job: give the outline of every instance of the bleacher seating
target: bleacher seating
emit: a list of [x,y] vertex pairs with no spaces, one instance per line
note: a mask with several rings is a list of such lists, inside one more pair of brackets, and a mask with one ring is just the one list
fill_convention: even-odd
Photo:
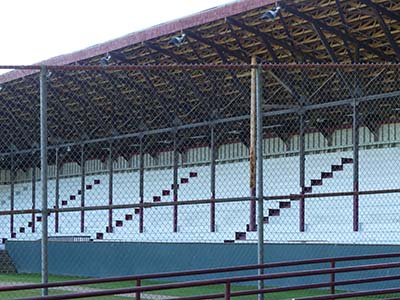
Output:
[[[96,241],[116,240],[121,241],[156,242],[230,242],[241,243],[256,242],[258,232],[250,232],[248,227],[249,219],[249,202],[216,203],[216,232],[210,232],[210,204],[178,206],[178,232],[173,232],[173,206],[144,208],[144,232],[139,234],[139,209],[116,209],[112,211],[113,228],[112,233],[108,227],[108,211],[85,211],[85,229],[82,234],[80,230],[81,219],[80,212],[64,212],[59,214],[59,232],[55,233],[55,214],[49,215],[49,235],[54,236],[89,236]],[[299,200],[264,201],[264,218],[265,240],[273,242],[376,243],[399,243],[400,231],[400,205],[397,194],[380,195],[360,196],[360,227],[358,232],[353,231],[353,196],[330,198],[309,198],[305,200],[305,232],[299,232]],[[353,169],[351,152],[332,152],[309,155],[306,158],[306,193],[316,193],[352,191],[353,186],[352,177]],[[384,148],[360,151],[359,175],[360,190],[383,189],[396,188],[399,180],[398,171],[400,167],[400,148]],[[299,167],[298,156],[264,159],[264,184],[265,196],[299,194]],[[216,198],[245,197],[249,196],[249,161],[219,162],[216,167]],[[203,164],[204,165],[179,167],[179,179],[178,200],[210,199],[210,165]],[[144,198],[146,202],[173,202],[173,172],[171,168],[157,169],[153,168],[145,171]],[[139,203],[139,171],[116,171],[113,181],[113,204]],[[86,177],[85,196],[85,206],[107,205],[109,200],[108,174],[90,174]],[[60,181],[60,207],[80,207],[81,187],[80,177],[74,177],[63,177]],[[14,239],[31,240],[40,239],[40,215],[37,216],[35,232],[32,233],[31,215],[16,215],[14,219]],[[31,187],[29,182],[15,183],[15,209],[31,209]],[[10,216],[0,216],[0,236],[3,242],[10,237]],[[55,182],[53,178],[49,182],[49,207],[55,206]],[[3,185],[0,189],[0,197],[7,199],[9,195],[9,186]],[[36,207],[40,209],[41,190],[36,188]]]

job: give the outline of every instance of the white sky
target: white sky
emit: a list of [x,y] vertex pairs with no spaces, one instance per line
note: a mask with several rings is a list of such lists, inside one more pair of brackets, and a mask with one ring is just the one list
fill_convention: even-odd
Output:
[[0,65],[16,65],[33,64],[52,57],[72,52],[165,22],[233,1],[234,0],[114,0],[110,1],[100,0],[1,0],[1,11],[0,24],[1,32]]

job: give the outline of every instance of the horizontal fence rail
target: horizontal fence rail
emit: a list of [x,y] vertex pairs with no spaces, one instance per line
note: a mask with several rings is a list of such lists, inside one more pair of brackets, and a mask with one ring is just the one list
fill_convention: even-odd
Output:
[[[161,207],[177,205],[179,206],[201,204],[210,204],[211,202],[220,203],[240,202],[256,200],[258,198],[246,197],[240,198],[228,198],[209,200],[210,199],[192,200],[181,200],[176,204],[165,202],[167,203],[154,203],[132,204],[114,205],[92,206],[68,208],[49,208],[48,213],[63,212],[86,211],[91,211],[113,209],[136,208],[140,208]],[[400,193],[400,189],[389,189],[385,190],[373,190],[353,192],[341,192],[306,194],[296,194],[272,196],[267,196],[263,197],[264,201],[273,200],[299,200],[305,198],[327,198],[348,196],[361,195],[368,195],[387,194]],[[29,209],[25,210],[0,211],[0,215],[13,215],[37,213],[41,213],[41,210],[34,210]]]
[[[336,274],[384,269],[392,269],[400,267],[400,263],[396,262],[384,263],[329,268],[325,269],[314,269],[302,271],[282,272],[270,274],[229,277],[218,279],[189,281],[180,283],[173,283],[159,284],[141,287],[125,288],[88,292],[40,297],[23,298],[26,299],[72,299],[122,294],[151,292],[162,290],[203,286],[221,284],[230,285],[235,283],[256,281],[257,280],[266,280],[332,274]],[[144,280],[219,273],[234,272],[249,270],[305,265],[326,263],[351,262],[356,262],[368,260],[387,259],[400,257],[400,253],[387,253],[389,254],[354,256],[307,260],[243,266],[205,270],[199,270],[158,274],[153,274],[134,276],[81,280],[66,282],[58,282],[43,284],[35,284],[7,287],[0,287],[0,292],[45,288],[63,287],[81,285],[115,282],[130,281],[135,281],[139,284]],[[400,275],[391,275],[393,276],[371,277],[330,282],[323,282],[314,284],[289,286],[276,288],[267,288],[260,290],[254,290],[216,294],[182,297],[182,299],[207,299],[228,298],[237,296],[252,295],[262,293],[266,294],[279,292],[329,287],[334,287],[392,280],[398,280]],[[366,292],[348,293],[335,295],[319,296],[315,299],[326,299],[337,299],[341,299],[345,295],[354,295],[354,297],[364,295],[377,295],[386,293],[372,293],[376,290]],[[385,291],[392,292],[400,291],[400,289],[385,289]],[[306,299],[314,299],[312,296]],[[330,291],[334,293],[335,289]]]

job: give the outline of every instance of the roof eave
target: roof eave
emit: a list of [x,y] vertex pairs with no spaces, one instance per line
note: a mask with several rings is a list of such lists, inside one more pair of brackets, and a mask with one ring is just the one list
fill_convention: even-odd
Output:
[[[51,58],[38,63],[36,65],[66,65],[94,57],[123,48],[132,45],[177,32],[190,28],[219,20],[267,5],[275,3],[277,0],[240,0],[235,2],[204,11],[179,19],[169,22],[157,25],[147,29],[129,34],[125,36],[99,44],[71,53]],[[0,76],[0,83],[4,83],[10,81],[38,72],[37,70],[14,70]]]

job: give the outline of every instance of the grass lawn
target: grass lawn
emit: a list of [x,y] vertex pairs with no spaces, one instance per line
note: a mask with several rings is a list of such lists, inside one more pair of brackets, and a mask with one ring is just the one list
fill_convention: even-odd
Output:
[[[149,294],[156,294],[170,296],[181,297],[194,295],[215,294],[224,292],[224,285],[212,285],[210,286],[187,288],[149,292]],[[289,299],[326,294],[330,292],[326,290],[304,290],[302,291],[292,291],[276,293],[265,294],[265,299],[275,299],[273,300]],[[41,282],[41,278],[39,274],[0,274],[0,282],[14,282],[39,283]],[[101,289],[109,289],[133,287],[137,283],[127,281],[125,282],[107,283],[87,285],[86,287]],[[29,290],[24,291],[1,293],[0,291],[0,299],[10,299],[22,297],[26,297],[40,295],[40,290],[33,291]],[[86,279],[82,277],[51,275],[49,277],[49,282],[68,281],[73,280]],[[232,286],[231,289],[232,292],[242,291],[255,289],[255,286]],[[118,299],[120,300],[126,298],[122,296],[107,296],[101,297],[86,298],[89,299],[108,299],[113,300]],[[143,287],[147,285],[163,284],[168,282],[162,281],[146,281],[142,282]],[[60,294],[69,292],[66,286],[65,291],[57,290],[51,290],[49,294]],[[250,295],[252,296],[235,297],[234,299],[257,299],[257,295]],[[363,298],[351,298],[354,299],[372,299],[365,297]],[[379,297],[383,299],[383,295]],[[141,298],[145,299],[145,296]]]

